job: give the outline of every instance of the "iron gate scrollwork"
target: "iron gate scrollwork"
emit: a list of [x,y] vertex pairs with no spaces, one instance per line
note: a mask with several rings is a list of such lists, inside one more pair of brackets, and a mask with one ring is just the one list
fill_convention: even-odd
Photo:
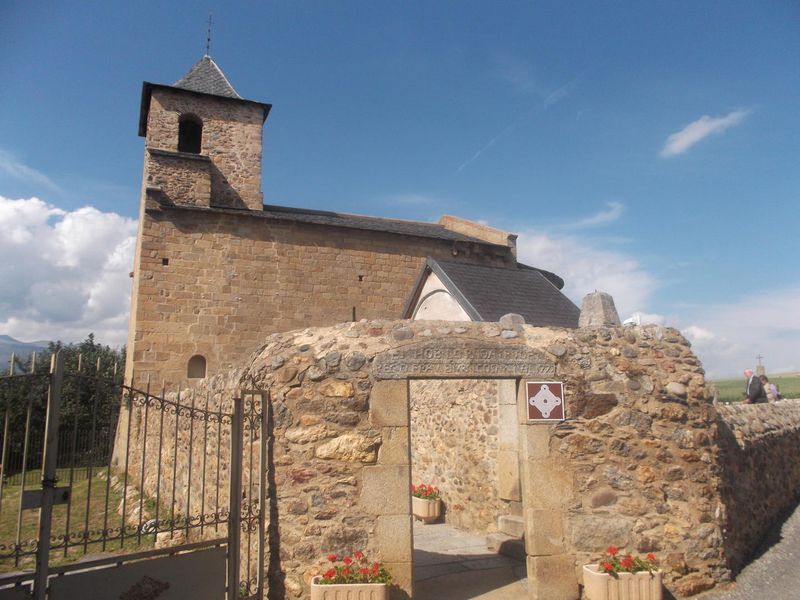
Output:
[[[61,355],[55,354],[49,372],[36,366],[35,357],[26,372],[0,376],[0,427],[0,587],[17,586],[43,600],[48,594],[48,577],[96,567],[107,567],[133,560],[170,556],[215,547],[226,547],[227,575],[225,585],[228,600],[263,600],[265,583],[268,394],[257,390],[242,390],[233,398],[220,393],[160,389],[156,394],[148,383],[141,389],[123,384],[115,369],[84,365],[80,358],[66,369]],[[118,552],[113,561],[106,558],[74,563],[76,557],[97,552]]]
[[240,441],[232,447],[232,453],[242,458],[235,466],[232,462],[231,483],[231,514],[240,514],[240,525],[237,529],[231,524],[231,547],[240,547],[239,560],[229,560],[229,581],[235,580],[238,575],[240,600],[263,600],[265,584],[265,562],[267,477],[268,395],[264,392],[252,390],[241,390],[234,401],[233,424],[233,439]]

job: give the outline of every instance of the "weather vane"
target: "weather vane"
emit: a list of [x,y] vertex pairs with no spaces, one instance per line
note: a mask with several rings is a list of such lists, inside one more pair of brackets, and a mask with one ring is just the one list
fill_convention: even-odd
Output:
[[206,56],[210,56],[211,34],[212,25],[213,23],[212,18],[212,14],[210,12],[208,20],[207,38],[206,45]]

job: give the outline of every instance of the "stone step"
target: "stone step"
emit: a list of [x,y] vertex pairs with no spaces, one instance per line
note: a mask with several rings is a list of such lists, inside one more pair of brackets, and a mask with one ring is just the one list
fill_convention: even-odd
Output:
[[525,530],[524,520],[521,516],[511,515],[505,515],[498,518],[498,528],[500,532],[512,537],[523,538]]
[[487,534],[486,543],[488,549],[499,554],[521,560],[526,560],[526,554],[524,540],[500,533]]

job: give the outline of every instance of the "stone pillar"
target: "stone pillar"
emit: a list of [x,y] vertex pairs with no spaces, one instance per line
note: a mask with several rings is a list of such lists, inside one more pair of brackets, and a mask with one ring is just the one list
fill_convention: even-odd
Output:
[[370,422],[373,427],[381,429],[382,441],[376,466],[364,466],[360,504],[368,512],[377,515],[374,533],[375,546],[380,550],[382,562],[392,574],[393,582],[399,589],[393,589],[393,598],[412,598],[413,567],[412,563],[413,543],[410,488],[411,482],[410,453],[410,439],[409,384],[407,380],[378,381],[373,387],[370,399]]
[[567,552],[564,533],[567,506],[573,490],[572,473],[556,464],[550,453],[550,440],[554,426],[546,423],[528,423],[527,418],[527,402],[525,386],[523,381],[519,384],[518,401],[518,416],[520,427],[519,443],[522,462],[522,491],[525,531],[529,600],[576,600],[580,597],[575,568],[575,556]]
[[581,312],[579,318],[579,327],[619,326],[621,323],[611,295],[604,292],[595,292],[586,295],[582,302]]
[[498,495],[501,499],[516,502],[521,501],[519,457],[518,449],[519,427],[517,413],[516,380],[498,380],[498,389],[499,430],[498,439]]

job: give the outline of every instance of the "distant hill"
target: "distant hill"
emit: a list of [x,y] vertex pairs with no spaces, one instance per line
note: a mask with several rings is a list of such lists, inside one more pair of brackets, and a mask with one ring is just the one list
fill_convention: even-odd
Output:
[[11,355],[14,354],[24,361],[34,352],[40,352],[46,349],[49,343],[48,341],[22,342],[6,335],[0,335],[0,374],[4,375],[8,373],[10,363]]

